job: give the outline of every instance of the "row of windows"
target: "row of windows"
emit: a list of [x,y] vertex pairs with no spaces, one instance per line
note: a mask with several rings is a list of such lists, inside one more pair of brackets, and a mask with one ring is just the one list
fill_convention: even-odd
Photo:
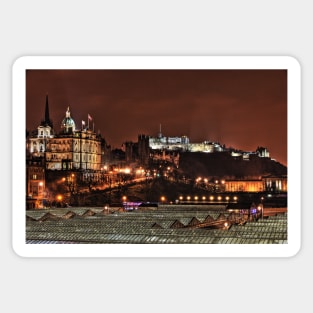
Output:
[[[67,155],[63,155],[53,154],[49,157],[46,158],[47,162],[51,161],[55,161],[68,160],[72,160]],[[97,156],[93,155],[83,155],[82,157],[82,161],[85,162],[87,161],[95,163],[96,161],[97,163]],[[77,153],[74,158],[76,162],[79,162],[80,158],[80,157]]]

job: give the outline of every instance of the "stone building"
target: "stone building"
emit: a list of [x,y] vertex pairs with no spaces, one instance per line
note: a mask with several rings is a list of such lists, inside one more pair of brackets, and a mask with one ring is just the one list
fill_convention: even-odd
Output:
[[[77,172],[80,174],[75,176],[81,180],[79,181],[98,182],[103,178],[103,169],[105,165],[110,157],[110,148],[102,136],[89,127],[89,120],[87,126],[83,121],[80,130],[71,115],[70,108],[68,107],[60,124],[60,128],[57,133],[54,128],[49,115],[49,109],[48,96],[46,96],[45,114],[44,118],[36,130],[29,133],[26,139],[26,192],[27,202],[29,207],[38,208],[42,207],[46,191],[47,193],[48,183],[61,177],[72,177],[73,172]],[[35,195],[38,199],[38,194],[40,197],[39,202],[35,200]],[[88,118],[92,119],[88,113]]]
[[45,169],[48,170],[85,170],[100,171],[103,161],[104,151],[105,149],[103,139],[100,134],[97,134],[88,127],[84,127],[84,123],[82,123],[82,128],[77,130],[75,121],[71,116],[69,106],[61,123],[61,129],[59,133],[55,132],[49,116],[48,95],[46,99],[45,118],[38,127],[36,132],[33,132],[27,139],[26,147],[28,158],[40,157],[44,159]]

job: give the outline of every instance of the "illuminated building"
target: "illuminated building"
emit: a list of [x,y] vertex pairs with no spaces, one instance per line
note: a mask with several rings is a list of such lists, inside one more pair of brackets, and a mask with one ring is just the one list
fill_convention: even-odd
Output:
[[205,141],[201,143],[191,143],[189,137],[185,136],[167,137],[162,135],[161,128],[160,125],[160,130],[157,137],[149,137],[149,147],[153,150],[181,151],[184,152],[208,152],[206,153],[219,152],[224,151],[220,144],[208,141]]
[[277,193],[282,192],[287,192],[287,176],[274,176],[270,175],[268,176],[264,176],[259,179],[247,179],[229,180],[225,180],[224,184],[224,188],[225,192],[266,192],[264,191]]
[[26,209],[38,209],[43,208],[44,204],[44,200],[46,195],[45,192],[45,171],[42,159],[34,159],[27,162],[26,171]]
[[257,179],[251,180],[253,179],[241,179],[239,180],[225,180],[224,186],[225,190],[225,192],[260,192],[264,191],[264,181],[261,179],[255,180]]
[[46,146],[47,140],[52,138],[54,137],[53,124],[51,120],[49,115],[48,96],[46,96],[45,112],[45,116],[44,120],[42,120],[41,124],[38,126],[37,131],[35,134],[31,134],[27,139],[26,147],[27,151],[27,153],[33,157],[43,157],[46,150]]
[[38,127],[36,133],[31,135],[27,139],[27,155],[29,158],[40,157],[44,159],[45,167],[46,170],[85,170],[100,171],[102,162],[102,145],[103,141],[100,135],[96,133],[88,127],[84,127],[84,122],[81,129],[76,129],[76,124],[70,113],[69,106],[61,123],[61,131],[57,134],[55,133],[49,116],[48,97],[47,95],[46,99],[45,118]]
[[287,185],[288,180],[287,179],[287,175],[282,177],[283,176],[281,176],[268,175],[263,177],[265,185],[265,190],[271,192],[287,192],[288,188],[288,183]]

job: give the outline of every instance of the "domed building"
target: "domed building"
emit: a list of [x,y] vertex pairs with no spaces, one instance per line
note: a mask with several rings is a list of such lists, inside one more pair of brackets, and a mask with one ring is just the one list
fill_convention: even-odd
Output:
[[53,129],[53,126],[49,116],[48,96],[46,97],[45,118],[38,127],[36,132],[33,132],[27,139],[26,145],[28,158],[39,157],[44,158],[45,170],[83,170],[100,171],[102,162],[102,140],[101,135],[96,133],[88,127],[83,129],[83,123],[81,129],[76,129],[76,124],[72,116],[68,106],[63,119],[62,119],[60,132],[56,133]]
[[69,107],[67,109],[61,123],[59,132],[55,132],[49,113],[48,96],[46,96],[46,102],[44,118],[36,130],[29,133],[26,139],[26,168],[27,172],[26,181],[26,198],[27,208],[42,208],[47,197],[46,186],[47,177],[54,179],[61,177],[79,177],[80,180],[91,180],[98,181],[102,174],[101,169],[109,155],[109,147],[99,133],[98,134],[89,128],[89,122],[86,128],[83,122],[81,129],[77,129],[75,122],[71,115]]
[[61,127],[61,132],[64,134],[72,134],[75,130],[75,123],[73,119],[70,115],[69,106],[67,109],[65,118],[62,120]]

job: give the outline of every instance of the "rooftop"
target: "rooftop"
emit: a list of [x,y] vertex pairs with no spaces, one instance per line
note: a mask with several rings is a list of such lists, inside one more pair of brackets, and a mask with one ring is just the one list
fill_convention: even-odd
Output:
[[224,208],[211,206],[170,206],[164,205],[159,207],[129,212],[123,212],[118,208],[111,208],[111,212],[106,208],[69,208],[26,211],[26,243],[32,244],[39,243],[94,243],[161,244],[191,244],[287,244],[287,212],[238,223],[238,217]]

